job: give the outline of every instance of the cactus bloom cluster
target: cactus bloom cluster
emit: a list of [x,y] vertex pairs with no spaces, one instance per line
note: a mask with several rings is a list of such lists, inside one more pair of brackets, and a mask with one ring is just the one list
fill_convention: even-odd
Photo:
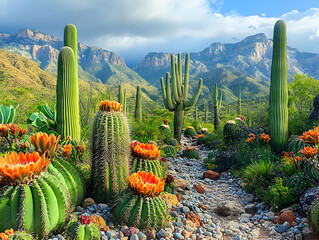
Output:
[[252,144],[252,143],[255,139],[255,134],[251,133],[250,132],[249,137],[245,142],[247,142],[251,144]]
[[8,124],[0,124],[0,137],[8,137],[9,135],[9,134],[14,137],[16,137],[23,138],[27,131],[28,130],[20,128],[17,124],[10,123]]
[[139,170],[139,172],[132,174],[127,180],[130,188],[136,193],[145,197],[155,197],[157,196],[164,190],[165,182],[163,179],[158,177],[151,172],[147,173],[144,171],[140,172]]
[[8,240],[8,237],[13,234],[14,234],[15,231],[11,228],[12,229],[9,229],[4,232],[0,233],[0,239],[3,240]]
[[318,152],[316,148],[311,148],[313,147],[305,146],[307,147],[303,147],[305,148],[301,150],[300,151],[305,158],[312,158],[316,156]]
[[48,136],[46,133],[39,132],[39,133],[31,135],[31,143],[34,147],[36,152],[39,152],[40,154],[44,154],[49,158],[54,158],[54,156],[59,147],[59,144],[58,144],[60,137],[56,137],[53,133]]
[[261,135],[260,133],[260,138],[263,142],[267,143],[271,140],[270,139],[269,135],[268,135],[264,133],[262,133]]
[[139,158],[146,159],[156,159],[160,156],[160,152],[158,148],[153,144],[149,144],[139,143],[138,141],[134,141],[131,145],[133,154],[137,157]]
[[319,128],[315,128],[315,129],[310,130],[303,133],[303,135],[299,137],[302,141],[308,144],[315,145],[317,145],[319,142]]
[[37,152],[33,152],[31,155],[28,151],[26,154],[13,152],[14,153],[7,153],[4,158],[0,156],[0,175],[7,179],[10,183],[14,185],[23,184],[28,184],[35,176],[40,174],[42,171],[46,170],[50,163],[50,159],[46,158],[45,155],[41,155]]
[[109,112],[112,111],[116,112],[120,111],[121,107],[121,104],[115,101],[104,100],[100,102],[100,107],[99,105],[100,111],[105,111]]

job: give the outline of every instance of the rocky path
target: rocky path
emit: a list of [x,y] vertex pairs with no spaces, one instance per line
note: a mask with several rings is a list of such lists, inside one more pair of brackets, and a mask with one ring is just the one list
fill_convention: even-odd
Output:
[[[169,159],[170,165],[170,169],[168,173],[173,175],[176,179],[175,183],[180,193],[178,196],[180,203],[172,209],[171,215],[180,219],[181,221],[170,224],[169,228],[161,230],[157,235],[165,239],[223,239],[227,240],[231,239],[235,240],[254,239],[266,240],[277,239],[294,239],[299,240],[303,239],[301,232],[307,226],[306,219],[300,219],[289,209],[285,209],[282,215],[275,217],[275,213],[271,211],[261,202],[256,202],[253,195],[245,193],[240,186],[241,183],[239,179],[229,174],[223,174],[218,178],[217,174],[208,174],[207,172],[204,180],[203,173],[207,170],[204,165],[203,160],[207,155],[209,151],[206,149],[200,149],[202,160],[189,159],[178,157]],[[182,143],[183,147],[194,146],[190,140],[183,138]]]

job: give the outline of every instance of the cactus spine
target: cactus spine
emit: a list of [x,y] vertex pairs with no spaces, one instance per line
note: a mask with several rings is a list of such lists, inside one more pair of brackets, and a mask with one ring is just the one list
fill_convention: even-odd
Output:
[[237,114],[240,115],[241,115],[241,86],[239,86],[238,101],[238,107]]
[[281,153],[284,149],[287,143],[288,139],[288,95],[287,72],[286,45],[286,25],[284,21],[280,20],[276,22],[274,29],[273,46],[273,55],[271,73],[270,98],[269,105],[270,125],[270,129],[271,145],[273,150],[277,153]]
[[213,95],[214,99],[213,97],[214,105],[214,125],[215,129],[218,129],[219,127],[219,110],[221,109],[222,99],[222,92],[220,92],[220,98],[218,101],[218,90],[217,83],[216,83],[213,90]]
[[129,174],[129,169],[130,143],[131,143],[127,117],[117,109],[104,109],[102,105],[104,102],[115,103],[108,101],[101,101],[100,110],[96,115],[93,122],[91,146],[92,146],[92,166],[91,177],[94,199],[98,202],[109,202],[113,196],[125,189],[127,187],[127,183],[126,179]]
[[142,120],[142,101],[141,90],[140,86],[137,86],[136,100],[135,109],[135,120],[140,123]]
[[58,72],[56,92],[57,98],[57,103],[56,107],[57,115],[57,130],[61,135],[61,137],[65,139],[68,136],[75,140],[80,141],[81,136],[80,127],[79,104],[79,91],[78,87],[77,64],[77,35],[75,26],[70,24],[65,27],[64,34],[64,43],[65,47],[62,48],[59,54],[58,61]]
[[200,78],[197,90],[194,96],[189,100],[187,100],[188,95],[189,75],[189,71],[190,57],[187,52],[185,59],[185,64],[184,83],[182,77],[182,67],[181,54],[178,54],[177,64],[175,64],[175,57],[172,53],[171,58],[171,73],[172,83],[170,83],[170,74],[166,72],[166,87],[163,78],[161,78],[161,86],[163,99],[165,107],[170,111],[174,111],[174,137],[180,142],[181,138],[181,134],[183,123],[185,109],[189,109],[193,107],[196,103],[200,94],[203,80]]

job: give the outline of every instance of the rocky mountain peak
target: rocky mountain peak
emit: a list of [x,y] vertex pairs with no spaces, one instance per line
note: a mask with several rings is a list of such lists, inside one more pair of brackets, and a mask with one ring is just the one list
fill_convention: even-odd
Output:
[[61,40],[54,36],[51,36],[47,34],[41,32],[37,30],[27,29],[25,29],[21,31],[16,35],[16,37],[21,38],[28,38],[37,41],[41,40],[44,41],[53,41],[57,42],[61,41]]

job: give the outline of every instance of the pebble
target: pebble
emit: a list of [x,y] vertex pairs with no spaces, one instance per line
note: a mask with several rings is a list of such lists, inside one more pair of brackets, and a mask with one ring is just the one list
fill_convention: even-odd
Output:
[[139,240],[139,238],[137,234],[133,234],[132,236],[131,234],[130,240]]

